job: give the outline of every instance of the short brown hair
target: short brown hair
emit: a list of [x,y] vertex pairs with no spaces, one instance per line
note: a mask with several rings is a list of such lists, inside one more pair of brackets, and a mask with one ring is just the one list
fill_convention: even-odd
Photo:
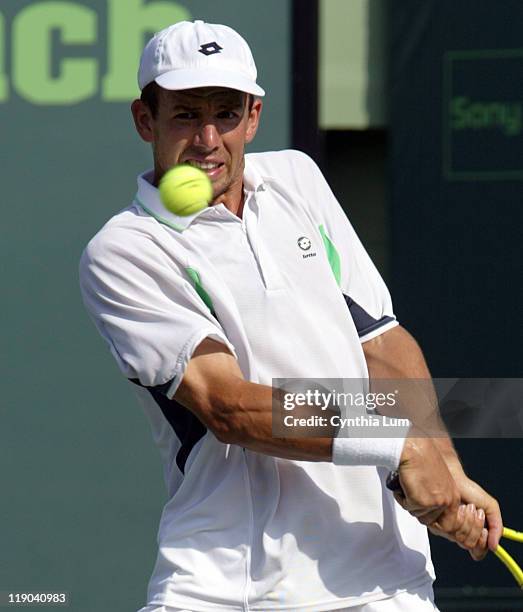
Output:
[[153,81],[144,87],[141,93],[140,98],[144,104],[146,104],[150,110],[153,118],[156,118],[158,113],[160,88],[155,81]]

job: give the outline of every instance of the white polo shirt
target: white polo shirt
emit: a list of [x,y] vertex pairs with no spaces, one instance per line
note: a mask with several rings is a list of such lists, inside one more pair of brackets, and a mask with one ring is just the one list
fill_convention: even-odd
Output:
[[384,598],[400,590],[420,591],[434,578],[425,528],[397,505],[384,485],[386,470],[380,468],[336,466],[330,463],[283,460],[221,443],[188,410],[171,400],[194,350],[205,336],[225,343],[236,357],[246,379],[271,386],[272,378],[366,378],[368,374],[361,343],[396,325],[389,292],[315,163],[296,150],[247,155],[244,182],[246,198],[242,220],[219,204],[190,217],[177,217],[164,209],[147,173],[139,177],[136,201],[111,219],[87,246],[79,266],[84,303],[124,374],[133,383],[152,425],[153,435],[162,455],[169,498],[160,521],[158,558],[149,586],[148,603],[202,611],[332,610]]

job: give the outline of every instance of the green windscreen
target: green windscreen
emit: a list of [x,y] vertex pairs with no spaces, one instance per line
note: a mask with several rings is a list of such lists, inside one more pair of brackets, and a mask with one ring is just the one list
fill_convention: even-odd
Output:
[[260,83],[267,93],[261,128],[251,150],[279,149],[289,146],[289,0],[265,0],[264,5],[238,0],[203,1],[133,0],[2,0],[0,7],[0,91],[2,206],[1,240],[2,256],[2,425],[0,432],[2,501],[1,508],[0,592],[69,592],[71,610],[125,612],[138,609],[145,603],[146,587],[156,555],[156,532],[165,494],[160,461],[141,408],[82,306],[78,285],[78,261],[85,244],[112,215],[129,204],[136,190],[136,175],[151,166],[151,150],[136,136],[128,106],[137,93],[136,74],[140,50],[150,34],[183,17],[226,24],[238,30],[249,42],[257,62]]

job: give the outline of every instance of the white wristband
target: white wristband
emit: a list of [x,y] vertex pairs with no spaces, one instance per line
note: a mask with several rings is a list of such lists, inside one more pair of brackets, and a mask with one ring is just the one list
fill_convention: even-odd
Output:
[[404,437],[386,438],[361,438],[337,437],[333,439],[332,452],[332,460],[334,464],[341,465],[364,466],[382,466],[387,468],[392,471],[396,470],[399,466],[401,456],[408,428],[406,428]]

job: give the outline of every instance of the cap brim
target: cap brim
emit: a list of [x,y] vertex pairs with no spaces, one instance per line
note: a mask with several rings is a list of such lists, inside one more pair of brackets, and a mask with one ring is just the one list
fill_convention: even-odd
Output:
[[190,70],[186,69],[167,72],[157,77],[155,81],[160,87],[170,90],[180,90],[191,89],[201,87],[224,87],[252,94],[261,97],[265,96],[265,91],[259,86],[247,78],[229,71],[205,70]]

